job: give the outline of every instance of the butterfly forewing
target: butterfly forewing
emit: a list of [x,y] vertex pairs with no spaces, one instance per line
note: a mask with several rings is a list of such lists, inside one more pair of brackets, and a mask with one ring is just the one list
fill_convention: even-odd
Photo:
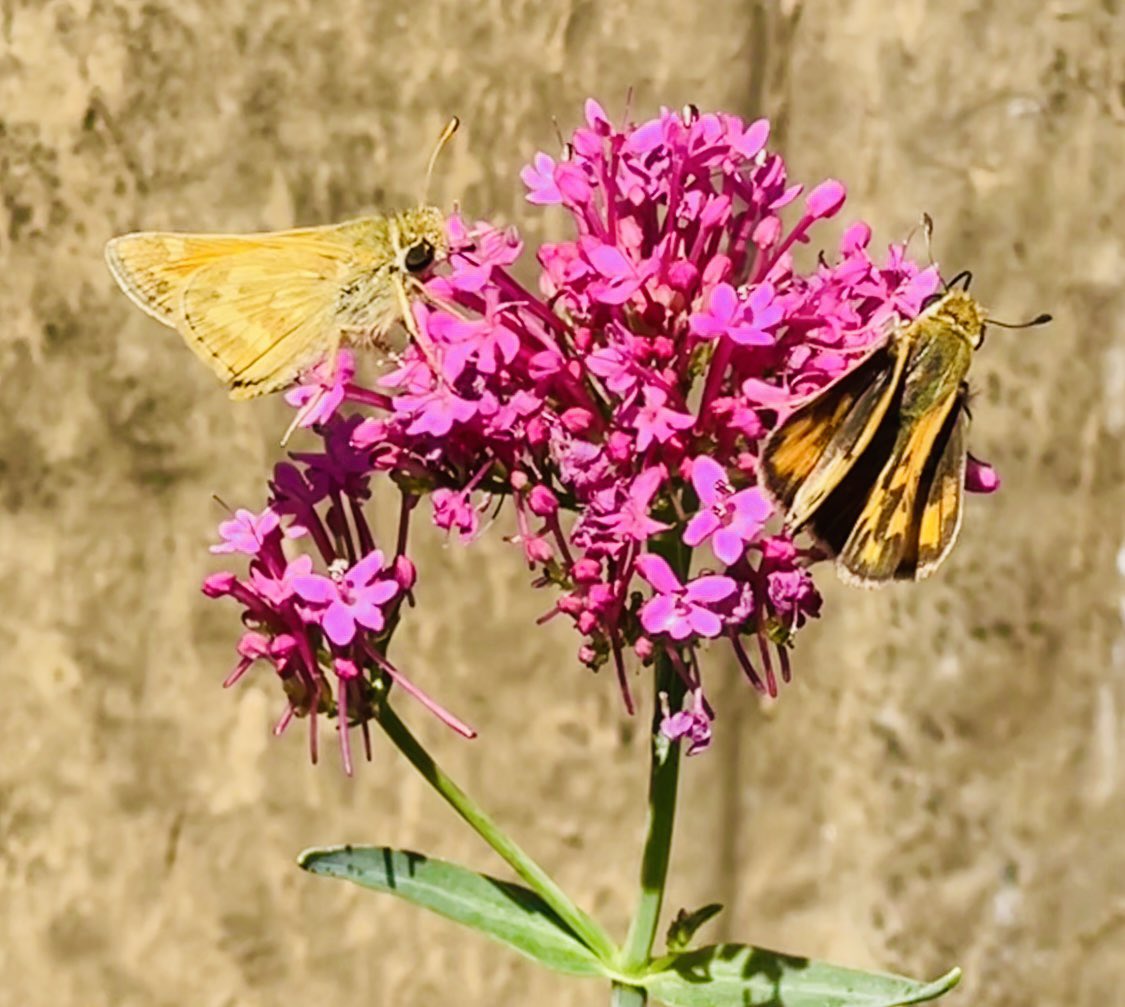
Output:
[[230,259],[218,261],[196,272],[183,287],[177,325],[191,348],[230,386],[233,398],[246,398],[282,387],[319,357],[334,350],[340,336],[333,323],[337,285],[329,270],[299,269],[290,261]]
[[761,460],[761,474],[765,488],[788,514],[788,522],[793,529],[800,528],[825,500],[866,448],[892,400],[903,366],[902,355],[890,341],[873,352],[849,372],[797,408],[766,441]]

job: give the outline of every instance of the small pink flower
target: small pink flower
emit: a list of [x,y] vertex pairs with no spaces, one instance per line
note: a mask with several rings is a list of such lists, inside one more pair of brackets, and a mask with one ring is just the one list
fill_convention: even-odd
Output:
[[446,531],[457,531],[462,542],[467,542],[476,536],[479,526],[479,516],[477,511],[472,505],[469,492],[440,488],[432,492],[431,497],[434,525]]
[[290,428],[311,427],[328,421],[335,413],[345,398],[348,385],[355,377],[355,362],[353,354],[348,349],[339,349],[334,358],[321,361],[302,377],[302,383],[285,393],[285,401],[299,410]]
[[702,508],[689,521],[683,535],[683,541],[693,548],[709,540],[715,557],[728,566],[733,564],[742,556],[747,544],[757,538],[773,508],[756,487],[734,492],[722,467],[708,456],[698,456],[692,464],[691,478]]
[[775,302],[775,289],[770,283],[760,284],[753,288],[745,299],[741,299],[729,283],[720,283],[712,290],[707,310],[691,317],[691,329],[697,335],[709,339],[725,335],[740,345],[751,346],[772,345],[775,337],[770,330],[784,318],[784,309]]
[[654,634],[668,634],[673,640],[682,641],[693,635],[713,639],[721,634],[723,625],[722,618],[713,611],[712,607],[730,597],[736,591],[736,582],[730,577],[718,575],[703,575],[683,585],[665,560],[657,554],[647,553],[637,559],[637,568],[642,577],[652,585],[658,593],[643,606],[640,613],[641,622],[647,632]]
[[267,538],[279,528],[280,516],[268,507],[260,514],[256,514],[246,509],[240,508],[235,513],[234,517],[219,524],[219,532],[222,542],[209,548],[211,552],[217,554],[240,552],[253,556],[258,554],[265,546]]
[[596,300],[605,305],[617,305],[625,303],[637,292],[654,273],[657,267],[656,262],[646,261],[637,267],[617,246],[601,243],[590,239],[582,243],[584,256],[601,277],[590,284],[589,293]]
[[535,155],[532,165],[526,166],[520,173],[520,177],[529,190],[526,198],[529,203],[541,205],[556,204],[562,202],[562,196],[555,182],[555,160],[541,151]]
[[252,566],[250,574],[250,586],[271,605],[280,606],[296,595],[295,580],[312,575],[313,561],[309,554],[301,554],[288,563],[280,576],[272,575],[260,567]]
[[662,444],[667,442],[679,432],[689,430],[695,424],[695,416],[667,407],[668,394],[660,388],[649,386],[643,390],[643,404],[636,407],[635,415],[631,409],[632,425],[637,432],[636,449],[643,452],[654,442]]
[[646,470],[634,480],[630,486],[624,502],[617,511],[605,519],[605,527],[616,536],[641,542],[668,528],[667,524],[657,521],[648,515],[651,502],[667,475],[663,468],[655,467]]
[[399,593],[401,586],[393,579],[379,577],[384,568],[384,557],[382,551],[374,550],[337,578],[311,574],[295,577],[293,584],[294,592],[316,610],[318,619],[330,641],[339,646],[350,644],[355,637],[357,625],[375,632],[383,630],[385,623],[382,607]]
[[670,741],[675,742],[686,739],[688,743],[687,756],[698,754],[710,746],[712,738],[712,719],[701,688],[697,688],[688,692],[684,698],[682,708],[674,713],[670,713],[667,707],[667,696],[662,693],[661,698],[664,714],[660,724],[660,733]]

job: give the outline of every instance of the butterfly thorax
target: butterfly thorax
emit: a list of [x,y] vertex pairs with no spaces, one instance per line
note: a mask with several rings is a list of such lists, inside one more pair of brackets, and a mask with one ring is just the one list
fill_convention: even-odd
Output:
[[906,351],[908,355],[898,410],[904,421],[904,428],[912,418],[926,415],[940,404],[952,400],[967,376],[973,356],[973,348],[966,339],[943,319],[935,317],[919,319],[912,327],[914,335]]
[[349,225],[357,250],[349,275],[341,285],[336,301],[336,317],[348,344],[355,345],[371,342],[379,343],[382,335],[400,315],[400,305],[393,283],[408,282],[423,275],[446,254],[447,246],[444,230],[444,217],[436,207],[420,206],[388,217],[361,218]]
[[978,302],[965,291],[955,289],[949,291],[926,312],[919,316],[918,322],[933,331],[939,330],[955,334],[973,349],[979,348],[982,342],[986,318],[984,311]]

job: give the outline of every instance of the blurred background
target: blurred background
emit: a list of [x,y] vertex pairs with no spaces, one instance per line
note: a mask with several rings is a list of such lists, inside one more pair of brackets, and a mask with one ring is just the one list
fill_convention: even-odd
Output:
[[[330,743],[320,768],[308,766],[303,724],[279,741],[269,735],[281,698],[265,675],[224,693],[237,631],[234,606],[205,602],[198,590],[223,500],[257,508],[288,415],[279,401],[233,404],[175,336],[131,308],[101,261],[106,238],[135,228],[239,231],[324,222],[417,201],[426,156],[444,120],[456,111],[464,129],[439,163],[433,198],[520,227],[529,242],[562,235],[562,217],[526,205],[517,169],[577,123],[589,94],[619,119],[630,87],[637,117],[685,104],[773,119],[773,140],[798,180],[844,179],[851,193],[844,219],[867,218],[879,244],[900,240],[926,209],[936,218],[935,250],[949,273],[972,267],[977,295],[1006,320],[1054,312],[1049,329],[993,334],[975,367],[974,451],[1000,469],[1002,493],[969,499],[961,543],[932,582],[873,593],[843,588],[824,571],[825,617],[800,636],[794,684],[767,709],[730,667],[709,672],[719,716],[715,748],[686,764],[669,908],[721,900],[728,909],[702,936],[744,940],[847,964],[931,977],[958,963],[967,975],[953,1005],[1114,1004],[1125,981],[1125,520],[1125,16],[1112,0],[860,0],[457,2],[138,0],[7,0],[0,8],[0,404],[0,546],[6,559],[0,620],[0,1004],[27,1007],[311,1004],[582,1004],[605,999],[601,988],[559,978],[418,909],[302,874],[293,857],[306,844],[341,841],[394,843],[504,873],[385,743],[347,780]],[[644,721],[627,722],[612,678],[578,671],[568,628],[532,624],[544,607],[501,523],[469,552],[433,537],[424,544],[419,604],[395,649],[412,678],[482,731],[472,744],[403,708],[442,762],[589,908],[623,935],[630,910],[643,821]]]

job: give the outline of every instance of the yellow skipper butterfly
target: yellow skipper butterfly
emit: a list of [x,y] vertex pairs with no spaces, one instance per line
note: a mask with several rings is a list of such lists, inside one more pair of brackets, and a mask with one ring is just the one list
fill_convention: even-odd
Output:
[[[916,318],[895,328],[852,369],[799,405],[764,441],[760,462],[760,479],[765,490],[783,510],[790,530],[805,528],[837,557],[837,568],[842,580],[869,588],[895,579],[922,579],[936,570],[952,548],[960,528],[967,455],[967,377],[974,351],[984,343],[986,312],[968,293],[970,274],[962,273],[941,294],[931,295]],[[1050,316],[1042,315],[1025,325],[1045,324]]]
[[[443,213],[433,206],[422,205],[390,216],[373,215],[331,225],[245,235],[228,235],[139,232],[114,238],[106,245],[106,263],[121,288],[141,309],[164,324],[179,331],[192,350],[229,386],[232,399],[246,399],[290,385],[301,371],[334,354],[340,345],[378,345],[395,321],[402,321],[416,338],[408,295],[420,289],[419,277],[446,253]],[[427,179],[439,150],[458,126],[455,118],[447,125],[430,159]]]

